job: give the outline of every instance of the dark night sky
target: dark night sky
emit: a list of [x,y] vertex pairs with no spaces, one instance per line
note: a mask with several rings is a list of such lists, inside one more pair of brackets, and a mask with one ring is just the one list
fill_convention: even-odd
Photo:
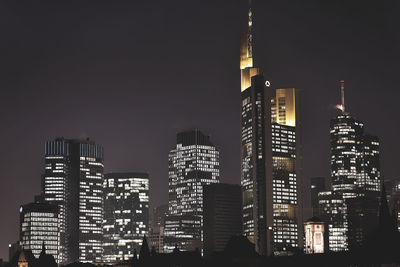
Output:
[[[40,190],[40,177],[44,169],[43,154],[45,141],[60,136],[68,138],[90,137],[105,147],[105,171],[143,171],[151,173],[151,206],[167,202],[167,153],[175,145],[175,132],[196,126],[209,135],[221,151],[221,182],[240,183],[240,103],[239,34],[246,29],[247,1],[162,1],[52,1],[0,1],[0,120],[1,124],[0,183],[0,257],[7,259],[7,244],[18,239],[19,204],[29,203]],[[312,176],[329,176],[329,121],[336,113],[332,107],[339,102],[338,79],[346,80],[346,106],[348,111],[365,123],[367,132],[380,136],[382,172],[386,179],[400,178],[397,171],[400,147],[399,135],[400,129],[398,103],[400,96],[398,77],[400,68],[399,1],[319,0],[274,0],[258,2],[255,13],[257,65],[271,77],[273,87],[295,87],[301,89],[304,188]]]

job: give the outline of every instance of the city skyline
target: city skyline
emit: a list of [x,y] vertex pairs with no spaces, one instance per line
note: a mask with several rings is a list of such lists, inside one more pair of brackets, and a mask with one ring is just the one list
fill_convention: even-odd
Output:
[[[149,193],[153,206],[167,202],[167,155],[177,131],[195,127],[204,130],[221,149],[221,182],[240,183],[240,116],[238,88],[240,84],[237,71],[238,37],[246,28],[246,1],[241,4],[233,4],[233,10],[222,19],[217,16],[225,7],[217,3],[212,11],[208,4],[203,7],[196,3],[184,16],[192,30],[197,29],[211,40],[216,40],[214,45],[200,42],[196,34],[189,32],[181,52],[189,58],[180,57],[173,64],[187,66],[186,77],[173,78],[171,71],[163,73],[151,71],[153,65],[164,70],[171,59],[166,52],[179,52],[173,48],[177,43],[173,40],[158,52],[150,48],[154,54],[147,58],[139,56],[147,70],[139,70],[126,61],[137,59],[132,47],[136,39],[121,36],[141,29],[135,28],[142,15],[138,12],[136,17],[123,9],[134,10],[135,5],[117,4],[113,10],[122,12],[122,17],[108,15],[103,22],[86,9],[82,12],[93,19],[83,27],[87,32],[73,35],[78,40],[83,39],[83,44],[76,42],[61,44],[64,39],[70,40],[70,35],[76,25],[65,17],[70,13],[77,14],[72,3],[66,12],[58,5],[51,15],[48,8],[38,5],[33,11],[49,19],[56,14],[61,15],[54,25],[63,26],[64,33],[56,32],[54,28],[19,4],[2,3],[15,30],[22,30],[21,36],[14,36],[12,32],[1,28],[6,37],[20,45],[2,48],[14,55],[21,49],[28,51],[14,58],[4,54],[2,87],[7,89],[1,93],[1,113],[4,130],[1,136],[5,143],[2,159],[1,208],[8,217],[0,224],[0,257],[7,258],[7,244],[15,242],[17,235],[18,208],[21,203],[28,203],[40,190],[40,176],[43,171],[43,142],[62,135],[68,138],[90,138],[105,147],[105,172],[116,170],[128,171],[133,170],[148,172],[154,179],[149,183],[158,185]],[[376,20],[367,18],[367,14],[375,13],[366,2],[366,14],[355,17],[368,25],[363,26],[352,20],[350,15],[359,14],[353,9],[347,9],[349,13],[340,13],[340,5],[318,5],[318,11],[327,16],[332,16],[330,8],[342,15],[344,22],[337,21],[338,29],[303,6],[294,3],[288,11],[282,11],[287,3],[259,4],[256,12],[271,15],[258,18],[256,50],[258,66],[273,68],[268,70],[277,82],[275,87],[293,86],[302,90],[303,175],[305,188],[311,176],[329,176],[329,120],[335,116],[334,105],[340,102],[338,79],[346,80],[346,106],[353,116],[368,124],[368,130],[381,137],[382,173],[386,179],[396,179],[396,153],[400,147],[396,137],[399,125],[390,121],[397,111],[394,100],[400,94],[395,89],[396,53],[394,49],[398,36],[391,32],[390,9],[388,19],[389,30],[383,39],[361,46],[362,42],[381,36],[376,28],[387,25],[377,23],[382,10],[378,9]],[[142,9],[154,16],[150,22],[150,27],[156,33],[146,35],[151,43],[164,38],[158,26],[162,21],[156,19],[159,14],[167,16],[164,9],[173,14],[180,14],[181,9],[174,10],[174,5],[161,4],[157,9],[143,3]],[[121,52],[115,54],[106,52],[113,44],[106,42],[90,53],[95,40],[101,40],[122,25],[122,29],[111,35],[123,43]],[[287,15],[290,19],[271,32],[271,23],[281,13]],[[80,59],[76,65],[61,56],[60,47]],[[313,18],[319,18],[330,33],[321,33],[322,27],[308,25]],[[30,45],[22,41],[32,38],[27,28],[39,32],[39,38]],[[317,46],[304,39],[318,32]],[[32,24],[28,28],[27,21],[17,19],[20,14],[28,14]],[[173,21],[165,27],[171,29],[180,24],[181,18]],[[340,49],[325,54],[321,51],[324,46]],[[159,81],[150,81],[140,75],[157,76]],[[298,11],[311,16],[311,18],[295,17]],[[27,53],[39,50],[40,60]],[[381,72],[382,58],[386,59],[385,73]],[[211,79],[198,80],[201,72]],[[43,51],[38,47],[43,44],[51,50]],[[103,13],[105,6],[99,5],[96,10]],[[286,32],[293,27],[301,33]],[[70,110],[71,99],[77,110]],[[85,20],[83,15],[77,20],[82,24]],[[140,103],[154,103],[149,108]],[[351,29],[359,30],[354,37]],[[214,23],[218,25],[215,30],[210,26]],[[179,37],[181,29],[173,33]],[[233,30],[227,26],[234,22]],[[208,53],[214,56],[201,58]],[[209,22],[202,12],[207,12]],[[275,41],[268,44],[270,38]],[[100,56],[96,62],[97,52]],[[200,48],[205,49],[197,54]]]

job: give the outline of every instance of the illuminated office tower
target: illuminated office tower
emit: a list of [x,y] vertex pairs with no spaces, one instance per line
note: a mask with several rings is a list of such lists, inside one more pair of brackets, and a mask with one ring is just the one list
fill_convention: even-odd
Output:
[[46,203],[35,202],[28,204],[20,206],[20,248],[27,250],[31,250],[33,254],[37,259],[40,255],[44,244],[46,249],[46,253],[52,255],[57,263],[59,262],[59,256],[60,234],[59,228],[60,224],[59,217],[59,209],[57,205]]
[[148,235],[149,207],[149,178],[147,173],[110,173],[105,175],[104,186],[104,216],[103,231],[104,235],[103,244],[103,261],[108,262],[117,262],[132,259],[135,248],[139,252],[142,243],[143,237]]
[[[266,186],[266,165],[271,166],[271,151],[267,158],[265,145],[269,144],[269,152],[271,149],[271,121],[265,118],[270,118],[271,107],[270,94],[270,90],[266,88],[264,79],[262,75],[257,75],[252,77],[252,85],[241,93],[242,107],[241,131],[242,133],[241,144],[242,148],[241,155],[241,176],[242,198],[243,226],[243,233],[251,242],[255,243],[257,252],[264,255],[266,251],[267,234],[266,229],[266,221],[267,217],[266,212]],[[271,177],[271,168],[269,167],[270,173],[269,177]]]
[[330,127],[331,159],[331,171],[332,187],[333,191],[341,193],[344,198],[353,198],[359,195],[364,195],[365,193],[372,192],[379,194],[380,190],[380,171],[379,148],[379,141],[378,137],[364,134],[364,123],[353,118],[349,113],[345,111],[344,96],[344,81],[340,80],[342,105],[336,106],[342,111],[337,117],[331,120]]
[[267,221],[269,214],[269,209],[272,209],[272,221],[268,222],[268,226],[272,231],[271,236],[272,250],[275,255],[282,255],[291,254],[302,249],[303,243],[302,192],[302,183],[300,171],[301,167],[300,146],[299,109],[298,101],[299,97],[295,88],[275,89],[271,102],[272,140],[272,190],[268,189],[269,184],[267,175],[267,195],[272,195],[274,204],[267,206]]
[[165,221],[164,238],[164,252],[169,252],[173,250],[176,244],[180,250],[190,250],[201,249],[201,236],[202,224],[203,202],[203,186],[206,185],[219,182],[219,151],[211,142],[209,136],[204,135],[202,131],[196,130],[181,132],[177,134],[177,143],[175,148],[170,151],[169,156],[169,191],[168,214]]
[[45,201],[57,205],[59,208],[60,230],[60,238],[59,259],[60,263],[68,261],[68,237],[66,212],[68,191],[67,187],[68,181],[68,176],[70,168],[70,145],[68,141],[62,138],[46,142],[45,147],[45,172],[42,181],[42,190],[44,194]]
[[348,113],[344,113],[337,116],[335,119],[331,120],[330,134],[331,150],[331,171],[332,187],[333,191],[342,193],[344,198],[352,198],[357,196],[357,186],[358,180],[361,176],[361,160],[360,156],[361,152],[361,146],[363,130],[363,123],[354,119]]
[[266,88],[263,75],[259,75],[259,69],[254,67],[253,46],[253,11],[250,5],[248,13],[248,18],[247,33],[242,34],[240,46],[241,93],[241,176],[242,198],[243,233],[251,242],[255,243],[257,251],[264,255],[266,248],[266,209],[265,202],[266,198],[265,169],[265,145],[270,143],[265,141],[265,127],[270,127],[270,120],[264,119],[270,116],[270,97],[271,91]]
[[379,140],[378,136],[367,135],[363,135],[361,143],[362,147],[361,148],[361,174],[358,180],[357,184],[360,189],[367,192],[380,192],[381,188],[380,171]]
[[42,180],[43,194],[46,202],[58,205],[60,208],[60,215],[61,257],[60,262],[68,262],[79,261],[84,262],[101,261],[103,229],[102,227],[103,215],[103,148],[88,139],[86,140],[77,140],[59,138],[45,143],[45,173]]
[[328,246],[329,250],[335,252],[348,250],[348,218],[347,205],[345,200],[340,193],[336,193],[331,191],[319,192],[319,203],[321,215],[326,225],[329,235],[329,241]]
[[[364,134],[364,123],[353,118],[349,113],[345,111],[344,96],[344,82],[342,79],[340,82],[342,104],[337,106],[341,111],[337,117],[331,120],[330,131],[331,157],[331,178],[333,194],[338,202],[343,202],[337,198],[342,197],[346,205],[346,218],[339,220],[337,215],[335,218],[329,218],[329,213],[324,216],[330,221],[336,220],[336,226],[346,232],[347,240],[340,245],[334,247],[335,251],[346,250],[361,246],[373,227],[377,225],[376,219],[378,215],[377,205],[380,187],[379,139],[374,136]],[[329,231],[329,235],[330,239],[335,239],[333,232]]]
[[257,252],[262,255],[287,255],[301,249],[303,232],[301,190],[298,96],[294,88],[276,89],[270,88],[271,83],[259,74],[259,69],[253,66],[254,55],[253,46],[253,13],[250,7],[247,34],[242,35],[240,54],[241,84],[241,172],[243,227],[243,233],[255,246]]

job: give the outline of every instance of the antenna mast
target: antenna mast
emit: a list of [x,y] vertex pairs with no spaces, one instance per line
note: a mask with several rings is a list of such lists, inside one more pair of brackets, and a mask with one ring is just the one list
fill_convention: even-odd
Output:
[[340,80],[341,96],[341,107],[342,113],[345,113],[345,107],[344,92],[344,80]]

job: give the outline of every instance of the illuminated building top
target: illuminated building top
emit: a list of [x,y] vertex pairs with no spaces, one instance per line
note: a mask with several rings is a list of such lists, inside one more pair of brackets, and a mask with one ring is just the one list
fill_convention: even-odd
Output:
[[295,88],[287,88],[283,89],[276,89],[276,93],[274,98],[272,100],[272,112],[271,117],[272,115],[271,122],[276,123],[283,125],[295,127],[296,125],[296,105],[295,107],[296,99]]
[[251,77],[255,76],[255,75],[259,74],[259,69],[254,67],[253,66],[254,62],[253,61],[253,38],[252,34],[253,22],[253,15],[251,5],[251,0],[250,5],[248,16],[248,29],[247,34],[243,34],[241,38],[240,55],[241,82],[241,92],[248,88],[251,84]]

